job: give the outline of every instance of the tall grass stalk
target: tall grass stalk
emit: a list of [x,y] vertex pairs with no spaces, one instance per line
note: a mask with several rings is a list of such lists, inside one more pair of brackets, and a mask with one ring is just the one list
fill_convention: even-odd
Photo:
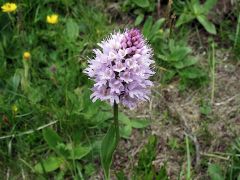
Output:
[[214,102],[215,86],[215,67],[216,63],[215,56],[215,45],[213,41],[211,44],[211,53],[210,57],[211,67],[211,80],[212,78],[211,87],[211,104],[215,103]]
[[186,149],[187,153],[187,169],[186,180],[191,180],[191,159],[190,155],[189,140],[187,134],[185,134]]

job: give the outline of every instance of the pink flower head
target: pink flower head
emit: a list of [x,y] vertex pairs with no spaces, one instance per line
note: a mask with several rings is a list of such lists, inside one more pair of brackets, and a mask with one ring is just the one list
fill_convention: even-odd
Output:
[[148,79],[155,73],[152,70],[151,66],[154,62],[152,59],[152,50],[144,39],[143,36],[138,29],[130,29],[132,30],[127,30],[123,33],[118,32],[110,35],[107,39],[98,44],[100,48],[94,50],[95,55],[94,59],[89,60],[89,65],[84,71],[95,83],[93,89],[93,93],[91,96],[94,102],[98,99],[104,101],[109,101],[112,105],[115,101],[118,105],[120,103],[132,109],[136,107],[138,102],[147,100],[150,93],[150,88],[154,84]]

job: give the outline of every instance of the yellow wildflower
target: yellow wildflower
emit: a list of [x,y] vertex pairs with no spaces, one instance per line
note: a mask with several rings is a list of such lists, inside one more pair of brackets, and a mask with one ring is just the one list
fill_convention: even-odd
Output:
[[23,53],[23,58],[24,60],[28,60],[32,57],[31,56],[30,52],[26,51]]
[[1,6],[1,8],[3,12],[7,12],[7,13],[16,11],[17,7],[18,6],[14,3],[5,3],[5,4]]
[[50,24],[57,24],[58,22],[58,15],[56,14],[51,14],[53,15],[48,15],[46,19],[46,22]]
[[12,110],[15,114],[18,110],[18,107],[14,104],[12,107]]

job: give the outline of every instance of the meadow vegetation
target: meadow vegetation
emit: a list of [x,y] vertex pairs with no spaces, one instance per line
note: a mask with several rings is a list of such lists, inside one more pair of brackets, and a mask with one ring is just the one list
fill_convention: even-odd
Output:
[[236,0],[229,1],[219,0],[119,0],[58,0],[24,0],[10,1],[0,0],[1,11],[0,16],[0,179],[105,179],[101,164],[100,152],[109,150],[103,150],[101,144],[112,123],[112,107],[106,102],[97,101],[93,103],[90,97],[93,83],[83,72],[87,65],[88,60],[94,57],[93,49],[112,32],[132,28],[139,28],[153,50],[155,74],[151,79],[154,83],[150,100],[140,104],[133,110],[119,106],[120,141],[113,157],[110,173],[111,179],[126,180],[124,179],[148,180],[187,179],[240,180],[240,32],[240,2]]

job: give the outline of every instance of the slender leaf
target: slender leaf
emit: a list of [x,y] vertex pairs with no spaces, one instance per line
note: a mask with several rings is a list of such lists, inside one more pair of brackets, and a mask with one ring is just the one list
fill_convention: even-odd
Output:
[[110,169],[112,161],[112,157],[117,144],[116,137],[116,132],[115,127],[113,124],[109,129],[107,133],[103,139],[102,141],[100,154],[101,158],[102,168],[103,166],[104,172],[106,179],[109,179],[110,173]]
[[153,17],[151,16],[149,16],[144,24],[143,29],[143,34],[146,38],[150,38],[149,37],[153,23]]
[[136,26],[140,25],[144,18],[144,14],[139,14],[136,19],[134,25],[135,23],[135,27]]
[[181,14],[176,23],[176,27],[180,27],[181,25],[189,22],[193,20],[195,17],[191,12],[183,12],[185,13]]
[[202,15],[198,15],[200,16],[197,16],[198,21],[202,24],[207,31],[212,34],[216,34],[216,30],[215,25],[208,20],[206,16]]
[[156,21],[157,22],[153,24],[155,25],[153,25],[150,33],[150,38],[149,36],[150,39],[153,38],[156,33],[159,32],[160,27],[162,26],[165,21],[165,19],[164,18],[160,18],[160,19]]

